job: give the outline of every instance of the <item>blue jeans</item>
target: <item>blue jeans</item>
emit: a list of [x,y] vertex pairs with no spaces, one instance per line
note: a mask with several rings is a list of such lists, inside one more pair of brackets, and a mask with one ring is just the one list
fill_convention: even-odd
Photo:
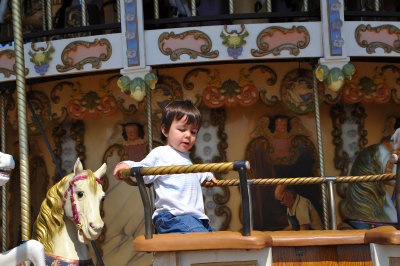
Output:
[[156,216],[153,220],[154,225],[158,233],[162,234],[163,233],[178,233],[201,232],[214,232],[209,223],[207,219],[199,219],[193,216],[188,214],[177,216],[172,215],[170,212],[163,212]]

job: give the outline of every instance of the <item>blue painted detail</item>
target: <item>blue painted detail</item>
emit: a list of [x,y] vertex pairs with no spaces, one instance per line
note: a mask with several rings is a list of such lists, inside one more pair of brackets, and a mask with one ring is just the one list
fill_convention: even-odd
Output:
[[126,0],[125,3],[125,15],[126,31],[134,34],[130,34],[131,38],[133,35],[133,38],[126,39],[127,43],[127,54],[126,54],[128,62],[128,67],[130,66],[134,66],[139,65],[139,52],[137,36],[138,36],[137,15],[137,13],[136,0]]
[[329,10],[330,39],[330,43],[331,55],[335,56],[342,55],[342,46],[345,44],[341,35],[341,29],[342,23],[340,17],[340,12],[339,12],[342,7],[340,1],[336,0],[329,0],[329,5],[328,12]]

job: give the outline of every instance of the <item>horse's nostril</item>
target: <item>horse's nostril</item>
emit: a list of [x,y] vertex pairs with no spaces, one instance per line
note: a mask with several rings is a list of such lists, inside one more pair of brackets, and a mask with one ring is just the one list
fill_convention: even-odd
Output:
[[89,225],[91,228],[97,231],[102,230],[102,227],[104,226],[100,225],[96,225],[90,222]]

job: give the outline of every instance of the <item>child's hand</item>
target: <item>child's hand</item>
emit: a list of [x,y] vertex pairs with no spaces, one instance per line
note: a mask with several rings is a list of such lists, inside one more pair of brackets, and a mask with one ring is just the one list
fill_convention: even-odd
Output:
[[122,180],[119,176],[120,171],[130,168],[129,167],[126,163],[119,163],[114,169],[113,174],[114,176],[117,180],[122,181]]
[[218,184],[218,181],[214,176],[210,181],[215,184]]

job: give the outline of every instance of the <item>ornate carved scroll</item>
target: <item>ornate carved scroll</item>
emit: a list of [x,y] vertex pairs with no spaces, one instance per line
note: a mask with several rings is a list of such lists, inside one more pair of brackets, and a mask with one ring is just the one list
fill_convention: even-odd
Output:
[[366,48],[367,53],[372,54],[376,52],[376,48],[382,48],[385,53],[395,52],[400,53],[400,29],[392,25],[387,24],[375,27],[372,27],[370,24],[366,25],[362,24],[357,27],[355,31],[355,37],[356,41],[360,47]]
[[253,49],[251,50],[251,54],[255,57],[261,57],[272,53],[274,56],[280,55],[281,51],[288,50],[291,55],[298,55],[301,49],[303,49],[307,47],[310,41],[310,34],[304,26],[294,26],[289,29],[277,26],[273,26],[265,29],[259,33],[256,43],[259,50]]
[[168,55],[172,61],[180,60],[180,55],[185,54],[189,55],[191,59],[196,59],[198,56],[208,58],[214,58],[218,57],[219,53],[217,50],[211,51],[212,46],[212,42],[209,36],[203,32],[196,30],[191,30],[179,34],[175,34],[174,32],[169,33],[165,32],[160,35],[158,39],[158,45],[160,50],[164,55]]
[[107,39],[101,38],[103,39],[96,39],[92,42],[82,41],[75,41],[67,45],[63,50],[61,58],[63,65],[57,65],[56,68],[59,72],[66,72],[73,69],[81,70],[85,64],[92,63],[92,67],[97,69],[101,67],[101,61],[107,61],[111,57],[112,53],[112,47],[110,43]]
[[[11,50],[8,49],[0,51],[0,73],[3,73],[6,78],[16,74],[15,69],[15,54],[14,50]],[[25,74],[26,76],[29,72],[29,69],[25,68]]]

